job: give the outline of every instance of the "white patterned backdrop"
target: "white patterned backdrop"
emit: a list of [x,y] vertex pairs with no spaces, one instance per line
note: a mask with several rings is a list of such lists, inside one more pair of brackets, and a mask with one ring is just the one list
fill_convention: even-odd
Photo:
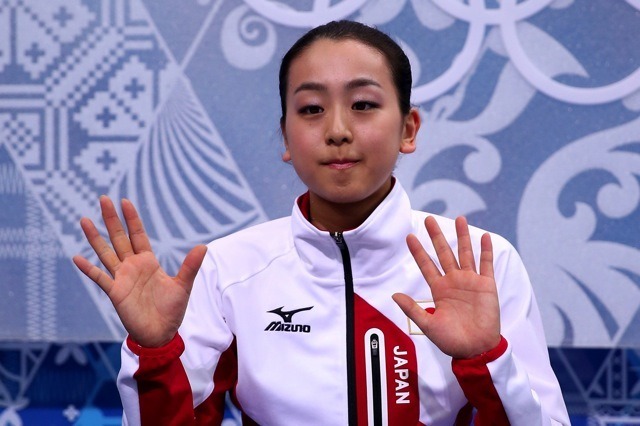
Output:
[[[70,258],[79,252],[95,260],[77,222],[83,214],[97,220],[99,194],[130,198],[138,207],[164,267],[174,272],[189,248],[250,225],[289,214],[294,197],[304,191],[291,167],[281,162],[277,76],[280,58],[293,41],[311,27],[334,19],[355,19],[384,29],[402,45],[413,64],[413,103],[419,107],[424,121],[416,153],[401,158],[396,173],[409,192],[415,207],[450,216],[465,214],[472,223],[501,234],[514,243],[528,267],[539,302],[552,355],[575,424],[640,424],[640,0],[0,0],[0,425],[33,424],[119,424],[119,408],[113,380],[118,367],[118,344],[124,332],[105,296],[73,267]],[[53,386],[65,390],[52,398]]]

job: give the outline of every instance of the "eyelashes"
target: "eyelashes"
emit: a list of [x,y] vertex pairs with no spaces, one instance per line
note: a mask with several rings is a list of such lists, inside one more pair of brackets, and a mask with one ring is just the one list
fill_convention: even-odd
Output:
[[358,101],[353,104],[352,109],[355,110],[360,111],[364,111],[376,108],[380,107],[379,106],[379,104],[369,101]]
[[298,110],[299,113],[305,115],[311,115],[318,114],[324,111],[325,110],[321,107],[317,105],[308,105],[303,107]]
[[[355,101],[352,106],[351,109],[355,111],[367,111],[375,108],[379,108],[380,106],[378,103],[370,101]],[[313,115],[322,113],[325,110],[319,105],[315,105],[306,105],[297,110],[301,115]]]

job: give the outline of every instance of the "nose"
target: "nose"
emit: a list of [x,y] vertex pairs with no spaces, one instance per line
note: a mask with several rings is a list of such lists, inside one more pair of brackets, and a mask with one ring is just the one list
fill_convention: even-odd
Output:
[[326,143],[338,145],[345,143],[351,143],[353,136],[350,129],[350,125],[348,115],[342,108],[336,108],[328,115],[328,119],[326,131]]

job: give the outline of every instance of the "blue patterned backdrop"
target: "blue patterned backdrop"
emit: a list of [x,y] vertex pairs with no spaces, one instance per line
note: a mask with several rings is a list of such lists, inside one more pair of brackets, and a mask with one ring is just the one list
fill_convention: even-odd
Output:
[[[188,248],[259,222],[289,214],[294,197],[304,191],[291,167],[282,163],[277,74],[280,58],[293,41],[309,28],[332,19],[356,19],[387,31],[403,46],[411,60],[415,81],[413,103],[419,107],[424,121],[417,152],[401,158],[396,172],[417,207],[449,216],[465,214],[472,223],[506,236],[519,249],[529,270],[544,319],[553,366],[559,377],[574,424],[640,424],[640,0],[0,0],[0,425],[119,425],[121,411],[114,381],[119,365],[119,343],[125,334],[102,292],[73,268],[70,257],[80,252],[96,262],[77,222],[82,215],[97,219],[99,194],[130,198],[139,208],[163,266],[175,272]],[[235,411],[229,411],[228,424],[236,424]]]

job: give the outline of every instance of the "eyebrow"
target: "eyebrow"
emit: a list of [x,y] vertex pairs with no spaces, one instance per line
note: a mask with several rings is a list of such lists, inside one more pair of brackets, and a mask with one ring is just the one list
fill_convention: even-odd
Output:
[[[349,81],[345,86],[346,90],[351,90],[362,87],[371,86],[382,87],[379,83],[374,80],[367,78],[360,78]],[[327,91],[327,87],[324,84],[312,82],[303,83],[295,89],[294,94],[298,93],[298,92],[307,90],[324,92]]]

